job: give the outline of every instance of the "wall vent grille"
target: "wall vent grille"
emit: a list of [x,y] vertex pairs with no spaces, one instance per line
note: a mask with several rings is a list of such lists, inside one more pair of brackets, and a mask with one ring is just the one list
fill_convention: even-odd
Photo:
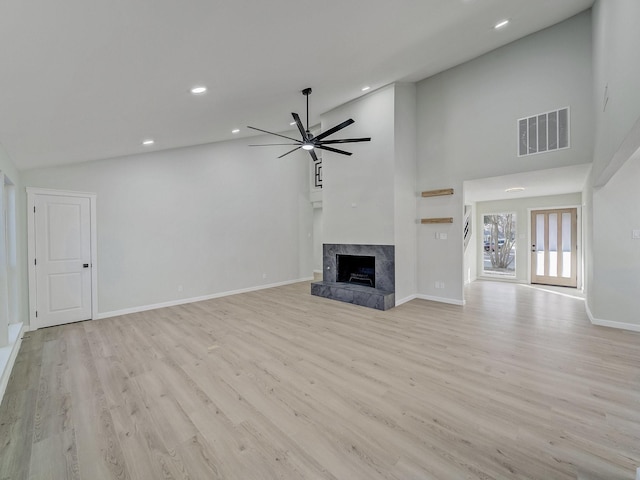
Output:
[[525,156],[563,149],[570,147],[570,123],[569,106],[561,109],[539,114],[529,117],[518,119],[517,123],[518,135],[518,157]]

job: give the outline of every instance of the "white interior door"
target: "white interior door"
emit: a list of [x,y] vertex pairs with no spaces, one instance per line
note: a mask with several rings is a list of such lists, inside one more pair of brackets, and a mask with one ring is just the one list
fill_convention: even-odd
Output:
[[35,258],[34,258],[36,298],[36,316],[33,327],[39,328],[90,319],[92,315],[91,234],[91,208],[90,199],[86,197],[49,195],[35,195],[34,216]]

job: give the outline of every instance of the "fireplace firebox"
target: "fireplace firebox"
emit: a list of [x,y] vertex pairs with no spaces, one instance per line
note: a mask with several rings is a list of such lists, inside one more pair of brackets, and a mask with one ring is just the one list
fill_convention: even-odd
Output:
[[375,256],[370,256],[352,255],[336,254],[337,277],[336,282],[353,283],[363,285],[375,288]]

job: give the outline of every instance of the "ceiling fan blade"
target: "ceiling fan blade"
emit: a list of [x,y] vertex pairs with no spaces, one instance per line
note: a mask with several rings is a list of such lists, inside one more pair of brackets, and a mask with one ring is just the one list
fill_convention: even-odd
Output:
[[315,140],[321,140],[326,137],[331,135],[336,132],[354,123],[355,123],[353,119],[348,119],[340,124],[335,126],[324,132],[323,132],[316,137],[315,136]]
[[352,154],[353,153],[342,150],[337,149],[321,145],[316,145],[315,148],[317,148],[345,155],[351,156]]
[[307,139],[307,135],[303,125],[297,113],[292,113],[292,115],[295,121],[296,125],[300,132],[302,136],[302,138],[305,142]]
[[248,128],[259,131],[265,133],[277,136],[291,140],[297,142],[300,140],[286,136],[276,133],[271,132],[261,129],[255,127],[247,126],[247,128]]
[[345,143],[366,142],[372,140],[370,139],[372,138],[369,137],[365,138],[359,138],[345,139],[327,140],[316,142],[316,145],[323,145],[330,144]]
[[309,150],[309,153],[312,158],[313,161],[317,163],[319,160],[314,150]]
[[251,144],[247,146],[250,146],[252,147],[257,146],[274,146],[293,145],[300,145],[300,142],[296,143],[290,143],[272,144]]
[[282,158],[283,157],[300,149],[302,147],[299,147],[295,148],[278,157],[278,158]]

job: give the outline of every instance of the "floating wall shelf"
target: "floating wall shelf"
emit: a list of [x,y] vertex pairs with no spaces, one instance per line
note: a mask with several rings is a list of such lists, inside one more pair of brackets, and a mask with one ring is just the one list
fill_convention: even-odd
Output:
[[453,223],[453,217],[444,217],[440,218],[425,218],[421,219],[421,224],[434,224],[449,223]]
[[452,188],[449,188],[445,189],[440,189],[427,191],[423,191],[421,194],[422,197],[431,197],[435,196],[452,195],[454,194],[454,189]]

